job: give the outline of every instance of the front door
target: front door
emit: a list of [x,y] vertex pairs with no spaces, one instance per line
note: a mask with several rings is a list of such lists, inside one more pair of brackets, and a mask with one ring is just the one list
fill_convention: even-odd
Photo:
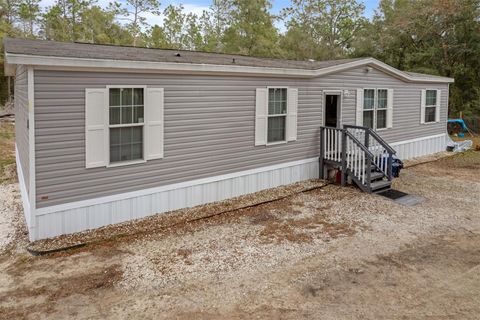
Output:
[[339,117],[340,111],[340,96],[336,94],[326,94],[325,97],[325,108],[324,112],[325,118],[325,126],[328,127],[334,127],[336,128],[340,126],[340,121],[339,123],[340,115]]

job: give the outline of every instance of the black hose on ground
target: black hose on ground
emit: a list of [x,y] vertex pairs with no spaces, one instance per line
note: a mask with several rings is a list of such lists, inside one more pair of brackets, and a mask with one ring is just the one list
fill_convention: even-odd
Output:
[[[158,230],[174,227],[179,225],[203,220],[227,213],[248,208],[250,208],[269,203],[281,200],[296,194],[310,191],[322,188],[330,184],[327,180],[326,183],[320,186],[311,187],[300,191],[295,193],[290,194],[272,199],[263,201],[249,205],[232,209],[225,210],[201,217],[183,221],[159,228]],[[63,247],[47,250],[38,250],[31,248],[31,244],[27,245],[26,250],[34,256],[41,256],[54,253],[76,249],[86,246],[88,244],[92,244],[97,242],[109,240],[108,238],[93,241],[80,243]],[[115,237],[124,236],[128,234],[120,234]],[[146,231],[137,233],[140,234],[145,233],[151,231]]]

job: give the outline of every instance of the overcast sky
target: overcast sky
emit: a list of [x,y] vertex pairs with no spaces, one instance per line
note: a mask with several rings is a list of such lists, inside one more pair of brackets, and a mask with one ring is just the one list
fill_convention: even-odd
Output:
[[[192,12],[200,15],[204,10],[208,10],[212,0],[160,0],[161,4],[161,10],[163,11],[164,8],[170,4],[174,4],[176,5],[183,4],[186,13]],[[365,15],[368,19],[373,15],[374,11],[378,6],[379,0],[362,0],[366,7],[365,11]],[[286,7],[290,6],[290,0],[272,0],[272,12],[276,14]],[[162,24],[163,17],[150,14],[146,14],[145,16],[147,20],[150,25]],[[55,0],[42,0],[41,3],[42,8],[45,8],[54,4]],[[111,0],[98,0],[98,4],[103,7],[106,7]],[[277,22],[277,27],[283,30],[284,28],[282,22]]]

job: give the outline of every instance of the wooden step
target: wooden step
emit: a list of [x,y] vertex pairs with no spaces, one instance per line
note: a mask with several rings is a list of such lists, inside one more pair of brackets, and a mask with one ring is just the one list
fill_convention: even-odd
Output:
[[376,181],[371,183],[370,186],[370,188],[372,192],[376,192],[378,190],[389,188],[391,185],[391,181],[385,180],[379,180],[381,181]]
[[376,180],[381,179],[384,177],[384,174],[381,172],[372,171],[371,174],[370,181],[372,181],[372,182]]
[[365,168],[365,170],[369,170],[374,171],[378,168],[373,164],[369,165],[371,166],[366,165]]

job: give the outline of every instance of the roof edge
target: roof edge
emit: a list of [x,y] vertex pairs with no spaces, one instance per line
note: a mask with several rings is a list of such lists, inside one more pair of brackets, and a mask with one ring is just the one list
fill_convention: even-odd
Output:
[[244,74],[249,75],[304,78],[311,78],[343,71],[353,68],[368,65],[373,66],[385,72],[406,82],[439,83],[453,83],[455,79],[443,77],[426,75],[421,77],[410,75],[373,58],[366,58],[344,63],[338,65],[317,69],[303,69],[268,67],[238,66],[215,64],[203,64],[172,62],[161,62],[130,60],[118,60],[87,58],[77,58],[54,56],[47,56],[18,54],[5,52],[5,67],[6,75],[13,75],[6,72],[10,73],[15,69],[15,65],[30,65],[39,67],[61,69],[81,69],[98,68],[104,70],[117,70],[121,71],[132,70],[144,72],[159,72],[217,74]]

